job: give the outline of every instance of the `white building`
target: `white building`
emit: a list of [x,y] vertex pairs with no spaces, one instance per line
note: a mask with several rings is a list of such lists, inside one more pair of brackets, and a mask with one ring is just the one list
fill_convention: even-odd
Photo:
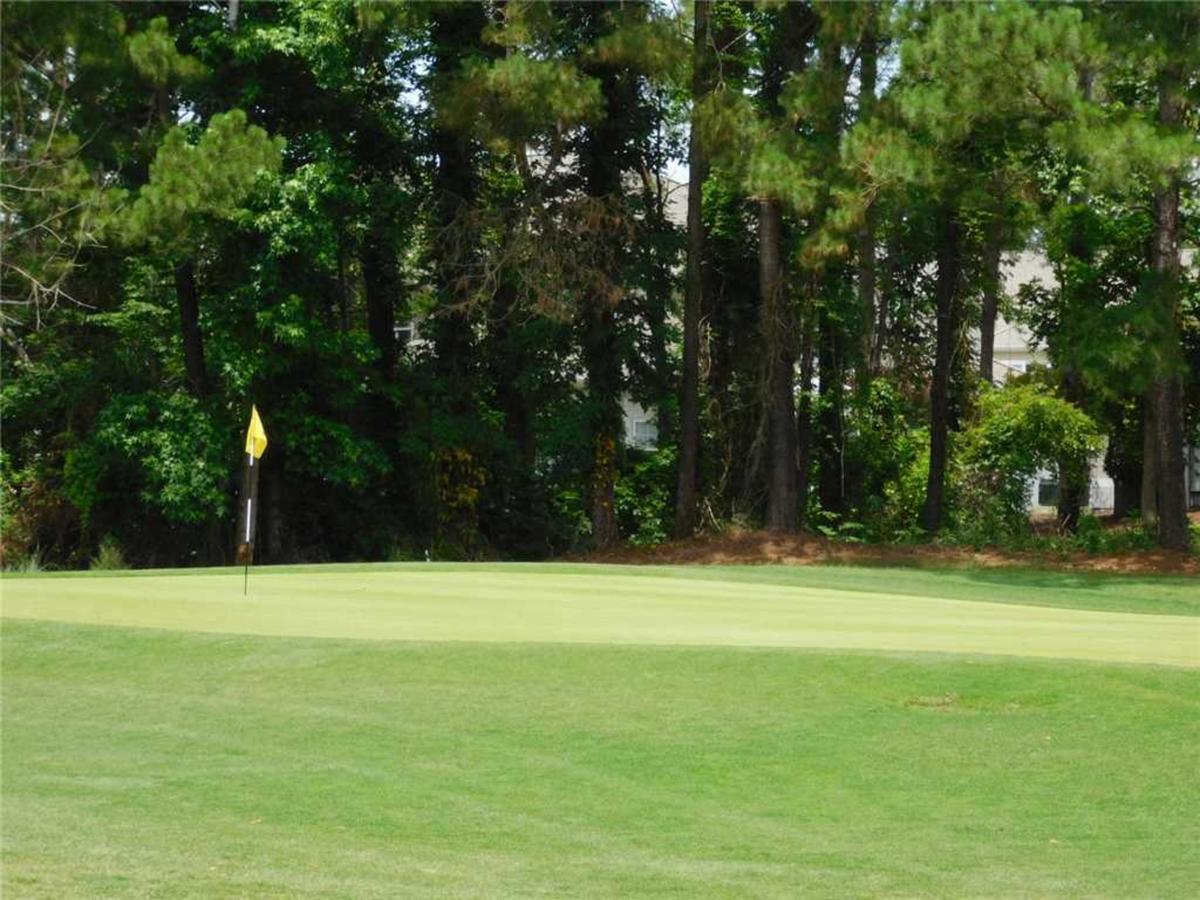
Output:
[[[1027,328],[1000,318],[996,323],[992,381],[1000,385],[1009,378],[1027,371],[1031,365],[1049,365],[1049,356]],[[1057,282],[1053,271],[1044,257],[1032,252],[1024,252],[1011,259],[1004,272],[1004,288],[1008,295],[1015,295],[1022,286],[1036,281],[1050,288],[1057,287]],[[1095,512],[1110,512],[1114,505],[1114,481],[1103,467],[1103,453],[1091,461],[1088,507]],[[1058,486],[1056,472],[1042,471],[1029,484],[1029,504],[1032,515],[1049,515],[1055,511],[1058,503]],[[1187,448],[1187,470],[1185,480],[1190,508],[1200,508],[1200,447]],[[1195,252],[1188,252],[1184,264],[1191,265],[1195,259]],[[978,351],[978,333],[974,339]]]

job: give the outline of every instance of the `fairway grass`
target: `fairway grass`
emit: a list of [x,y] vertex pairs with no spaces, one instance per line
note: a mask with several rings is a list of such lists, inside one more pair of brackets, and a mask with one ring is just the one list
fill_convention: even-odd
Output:
[[489,897],[548,896],[767,897],[880,895],[1186,897],[1197,880],[1197,673],[1163,667],[1108,667],[1085,663],[735,649],[402,643],[212,636],[9,621],[4,634],[4,897]]
[[1187,610],[1191,584],[1147,580],[1121,600],[1104,580],[1022,585],[1027,603],[981,601],[974,583],[916,579],[862,570],[807,584],[770,583],[766,570],[714,570],[702,576],[635,574],[620,568],[436,567],[322,568],[253,575],[248,599],[231,573],[3,579],[1,887],[4,897],[616,897],[970,896],[1191,897],[1200,878],[1200,678],[1195,615],[1135,615],[1143,598],[1156,610]]

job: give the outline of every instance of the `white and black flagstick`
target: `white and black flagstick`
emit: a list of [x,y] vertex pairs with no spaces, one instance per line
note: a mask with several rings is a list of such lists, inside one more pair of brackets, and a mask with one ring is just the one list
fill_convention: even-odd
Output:
[[244,565],[243,595],[248,594],[248,570],[253,561],[256,526],[257,498],[260,465],[256,465],[254,454],[247,451],[243,468],[242,487],[239,508],[239,518],[237,534],[238,540],[236,560]]
[[[246,525],[245,529],[244,540],[247,546],[252,546],[250,542],[251,532],[253,496],[247,496],[246,501]],[[246,555],[244,567],[244,588],[243,595],[246,596],[248,592],[248,582],[249,554]],[[254,458],[252,453],[247,453],[247,464],[249,468],[253,468],[254,462]]]

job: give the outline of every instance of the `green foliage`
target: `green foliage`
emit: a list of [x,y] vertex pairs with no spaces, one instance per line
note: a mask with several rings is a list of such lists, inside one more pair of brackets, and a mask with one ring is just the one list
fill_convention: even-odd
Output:
[[1055,469],[1078,482],[1087,478],[1089,459],[1104,446],[1096,424],[1085,413],[1036,384],[1017,384],[985,391],[979,399],[975,420],[961,433],[955,476],[958,494],[956,516],[957,527],[985,543],[1006,532],[1026,527],[1028,482],[1040,469]]
[[1106,528],[1099,519],[1091,515],[1081,516],[1075,535],[1062,536],[1085,552],[1092,554],[1106,554],[1152,550],[1155,545],[1155,536],[1146,529],[1139,518],[1133,519],[1119,527]]
[[872,535],[883,538],[895,538],[916,522],[927,469],[927,454],[928,434],[911,426],[912,408],[893,380],[880,378],[872,381],[866,395],[856,394],[851,397],[846,414],[845,428],[846,434],[845,464],[853,475],[853,493],[859,500],[859,513]]
[[886,484],[883,491],[884,503],[878,519],[877,533],[884,539],[900,542],[909,542],[925,536],[919,525],[920,512],[924,500],[929,470],[929,448],[928,433],[926,429],[917,429],[911,434],[913,445],[919,448],[900,471],[897,477]]
[[572,551],[585,550],[590,543],[592,528],[586,505],[586,498],[581,490],[573,488],[559,490],[554,496],[552,502],[556,515],[562,523],[567,536],[565,548]]
[[167,18],[160,16],[151,20],[145,29],[129,37],[127,43],[129,56],[137,72],[153,86],[160,89],[172,82],[189,82],[198,80],[207,74],[207,69],[193,57],[180,53],[169,30]]
[[35,547],[17,555],[6,549],[4,570],[22,574],[37,574],[46,570],[40,549]]
[[1071,114],[1080,101],[1078,69],[1090,49],[1080,10],[1072,7],[1005,2],[993,5],[963,4],[933,8],[929,26],[919,39],[906,40],[901,47],[901,64],[909,83],[900,96],[900,110],[907,120],[928,131],[939,143],[954,144],[965,141],[972,132],[991,127],[1036,127],[1036,122]]
[[673,493],[675,485],[676,457],[673,449],[663,449],[647,454],[644,459],[637,461],[618,478],[615,491],[617,510],[622,532],[634,546],[664,543],[669,536],[673,507]]
[[151,165],[149,181],[138,194],[125,222],[125,236],[129,241],[149,243],[175,253],[186,252],[195,238],[194,228],[203,219],[230,219],[260,180],[278,170],[284,145],[283,138],[270,138],[262,128],[248,124],[244,111],[234,110],[214,116],[196,144],[189,142],[188,128],[178,126],[168,131]]
[[1150,532],[1138,518],[1118,523],[1106,523],[1092,515],[1082,515],[1075,533],[1055,530],[1025,528],[1005,528],[1000,519],[975,522],[961,522],[939,539],[947,545],[979,548],[994,547],[1007,552],[1029,554],[1036,556],[1064,559],[1080,554],[1099,556],[1139,553],[1153,550],[1157,543],[1156,535]]
[[128,569],[128,565],[117,539],[111,535],[106,535],[100,542],[96,554],[91,560],[90,569],[104,571]]
[[602,115],[603,107],[598,80],[585,76],[567,61],[535,59],[524,53],[514,53],[494,62],[472,61],[444,97],[439,113],[447,125],[476,133],[497,152],[509,152],[542,135],[561,132]]
[[[131,565],[225,561],[243,410],[254,401],[268,418],[272,507],[261,550],[273,561],[439,555],[539,558],[589,544],[598,446],[614,474],[621,535],[640,545],[665,539],[672,498],[685,246],[680,186],[668,177],[686,157],[694,89],[689,4],[407,4],[348,2],[241,5],[234,29],[224,4],[8,3],[1,32],[0,359],[5,563],[28,556],[51,566],[86,566],[100,535],[111,535]],[[703,203],[699,484],[708,518],[756,525],[766,502],[766,348],[780,341],[795,352],[813,458],[810,486],[838,468],[847,494],[834,515],[806,496],[813,526],[843,539],[913,540],[929,467],[928,407],[941,227],[948,216],[963,229],[957,319],[974,324],[990,240],[1010,254],[1038,244],[1054,266],[1057,286],[1029,285],[1019,312],[1048,347],[1053,368],[1037,378],[1085,410],[1109,434],[1110,471],[1136,483],[1141,465],[1141,394],[1160,375],[1183,375],[1188,427],[1200,416],[1200,285],[1148,273],[1156,193],[1195,156],[1195,9],[1187,4],[713,4],[699,82],[716,84],[695,110]],[[1034,459],[1050,468],[1073,456],[1081,426],[1035,398],[973,401],[965,326],[953,352],[953,457],[947,512],[976,539],[1012,541],[1025,530],[1016,487]],[[762,199],[779,201],[786,289],[777,318],[762,315],[758,222]],[[661,449],[649,457],[618,442],[620,399],[651,409],[662,425]],[[1182,244],[1200,240],[1197,194],[1187,182],[1180,202]],[[1160,128],[1158,91],[1180,80],[1181,125]],[[1086,524],[1080,542],[1119,540]]]
[[[101,504],[128,504],[135,499],[160,512],[169,521],[182,523],[206,521],[225,513],[228,503],[226,485],[231,476],[230,460],[236,458],[237,432],[233,423],[218,419],[189,395],[178,393],[163,396],[152,394],[115,396],[99,414],[94,432],[65,455],[64,491],[86,518]],[[122,479],[123,472],[133,479],[132,485]]]
[[846,543],[863,543],[866,538],[867,528],[863,523],[852,521],[847,521],[835,513],[817,508],[810,512],[809,519],[815,531],[830,540],[836,540]]

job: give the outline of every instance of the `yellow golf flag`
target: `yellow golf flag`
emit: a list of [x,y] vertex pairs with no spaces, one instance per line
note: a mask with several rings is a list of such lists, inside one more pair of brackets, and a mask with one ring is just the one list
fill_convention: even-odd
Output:
[[267,436],[256,408],[252,404],[252,412],[246,437],[245,452],[252,455],[254,459],[259,459],[267,448],[268,442]]

